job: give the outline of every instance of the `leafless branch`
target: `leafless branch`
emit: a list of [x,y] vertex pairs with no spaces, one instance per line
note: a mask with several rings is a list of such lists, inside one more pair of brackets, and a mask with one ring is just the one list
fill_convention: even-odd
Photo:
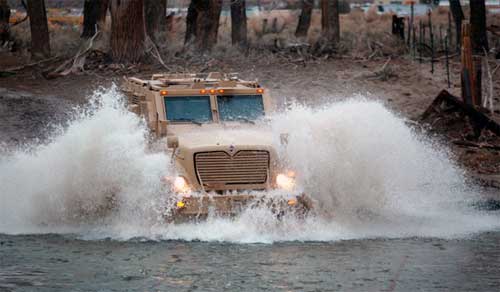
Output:
[[493,111],[493,96],[494,94],[493,81],[491,69],[488,60],[488,53],[484,47],[483,49],[485,56],[484,61],[485,59],[485,65],[488,78],[489,84],[488,98],[484,100],[484,102],[483,106],[485,106],[485,108],[487,103],[488,103],[490,111]]
[[21,3],[26,12],[26,13],[25,17],[20,20],[15,22],[16,23],[11,24],[10,27],[13,27],[25,21],[29,18],[27,6],[24,0],[22,0]]
[[[96,26],[96,33],[88,40],[88,44],[84,50],[80,49],[75,56],[67,60],[62,64],[55,70],[47,74],[47,77],[52,78],[60,76],[65,76],[71,73],[74,73],[80,71],[84,72],[84,66],[86,58],[87,53],[93,48],[94,41],[100,33]],[[72,65],[69,68],[68,65],[70,64]]]
[[41,64],[52,61],[54,61],[60,58],[59,56],[54,56],[56,57],[53,57],[35,62],[19,66],[9,68],[4,71],[10,72],[13,72],[21,70]]
[[151,39],[149,36],[146,36],[146,43],[149,43],[150,47],[150,48],[148,51],[166,70],[171,71],[173,70],[170,67],[166,65],[162,58],[156,45]]

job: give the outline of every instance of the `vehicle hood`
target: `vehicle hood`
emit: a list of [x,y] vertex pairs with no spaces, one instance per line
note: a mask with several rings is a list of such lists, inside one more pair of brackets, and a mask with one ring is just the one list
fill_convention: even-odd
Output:
[[244,148],[254,146],[271,147],[273,143],[273,136],[270,130],[264,129],[214,129],[208,130],[202,131],[194,131],[187,133],[179,133],[176,135],[179,140],[179,147],[191,149],[196,148],[221,147],[230,146],[243,146]]

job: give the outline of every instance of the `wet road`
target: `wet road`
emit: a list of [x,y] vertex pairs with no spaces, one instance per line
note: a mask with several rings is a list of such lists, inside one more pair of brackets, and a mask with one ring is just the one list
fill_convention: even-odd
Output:
[[268,244],[241,244],[171,241],[83,241],[72,236],[50,235],[30,235],[22,236],[0,235],[0,291],[453,291],[496,291],[500,285],[500,232],[479,234],[468,239],[447,240],[414,238],[410,239],[390,239],[352,240],[333,242],[296,242]]

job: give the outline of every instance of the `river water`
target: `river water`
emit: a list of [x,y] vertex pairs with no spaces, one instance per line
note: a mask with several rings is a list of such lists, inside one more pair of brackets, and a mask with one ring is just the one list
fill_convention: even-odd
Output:
[[479,234],[466,239],[445,240],[436,238],[378,239],[352,240],[329,242],[283,242],[271,244],[240,244],[209,242],[165,241],[160,242],[135,240],[124,241],[102,240],[95,241],[79,240],[70,235],[32,235],[14,236],[0,235],[0,291],[497,291],[500,284],[500,232]]
[[[208,291],[263,291],[495,291],[500,283],[500,212],[478,209],[476,202],[483,200],[484,190],[471,183],[445,146],[407,126],[403,118],[388,110],[381,104],[356,96],[346,101],[312,108],[294,104],[286,113],[276,114],[252,127],[274,134],[279,155],[289,168],[297,171],[297,187],[311,196],[317,206],[315,214],[303,219],[285,216],[280,222],[267,209],[250,209],[233,219],[211,217],[204,222],[173,225],[164,222],[163,215],[172,205],[172,193],[161,177],[175,175],[168,155],[161,151],[161,145],[150,144],[146,129],[140,119],[126,111],[116,88],[97,91],[86,106],[73,108],[52,120],[52,106],[62,106],[50,99],[3,97],[0,110],[5,118],[1,128],[0,165],[0,291]],[[26,115],[22,108],[45,108],[32,113],[45,113],[39,116]],[[289,137],[286,147],[280,144],[280,133],[287,133]],[[15,138],[17,129],[26,140]],[[260,195],[280,196],[279,191]],[[245,130],[231,132],[240,136]]]

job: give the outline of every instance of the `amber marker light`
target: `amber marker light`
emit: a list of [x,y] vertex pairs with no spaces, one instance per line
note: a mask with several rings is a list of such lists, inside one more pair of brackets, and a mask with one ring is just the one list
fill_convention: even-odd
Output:
[[210,94],[215,94],[216,92],[216,90],[215,89],[211,89],[209,90]]
[[205,89],[201,89],[200,92],[200,94],[206,94],[207,92],[207,90]]
[[225,92],[224,89],[220,89],[219,88],[218,93],[223,94]]
[[160,93],[163,97],[164,96],[168,95],[168,91],[164,90],[161,90]]
[[264,89],[260,88],[258,90],[257,88],[257,93],[262,94],[264,93]]

